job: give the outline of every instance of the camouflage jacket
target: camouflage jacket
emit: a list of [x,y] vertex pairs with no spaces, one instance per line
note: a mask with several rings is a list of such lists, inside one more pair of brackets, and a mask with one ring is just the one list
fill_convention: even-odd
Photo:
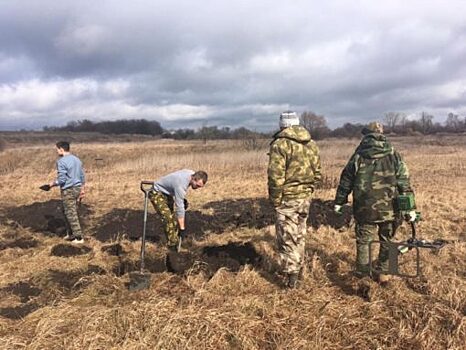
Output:
[[268,171],[268,184],[269,198],[277,208],[285,200],[309,198],[313,192],[315,183],[321,180],[321,168],[319,152],[317,145],[311,139],[309,132],[303,126],[294,126],[282,130],[276,133],[270,147]]
[[384,135],[376,133],[368,133],[364,137],[342,172],[335,200],[335,204],[343,205],[347,202],[348,196],[353,191],[353,210],[356,220],[361,223],[374,223],[395,220],[394,201],[398,193],[412,192],[409,181],[408,169],[399,153],[395,151]]

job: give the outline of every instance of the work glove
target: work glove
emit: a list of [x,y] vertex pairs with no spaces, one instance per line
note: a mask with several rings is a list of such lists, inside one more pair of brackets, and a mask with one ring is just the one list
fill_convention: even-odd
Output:
[[186,235],[186,229],[179,229],[178,236],[183,240],[185,239]]
[[44,191],[48,191],[52,188],[51,187],[49,184],[45,184],[39,187],[39,188]]
[[342,210],[342,205],[335,204],[334,207],[334,212],[339,215],[341,215],[343,213]]
[[184,209],[187,210],[189,205],[188,201],[186,200],[188,199],[184,199]]
[[415,222],[417,217],[416,211],[412,210],[411,211],[407,213],[407,218],[409,222]]

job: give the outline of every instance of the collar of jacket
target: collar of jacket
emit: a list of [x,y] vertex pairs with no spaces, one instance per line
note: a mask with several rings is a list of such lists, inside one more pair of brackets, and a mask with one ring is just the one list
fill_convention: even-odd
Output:
[[274,134],[273,139],[271,143],[272,143],[278,139],[282,138],[289,139],[296,142],[303,143],[307,143],[311,140],[311,136],[307,129],[302,126],[292,126],[279,131],[278,132]]
[[361,141],[356,151],[361,157],[368,159],[376,159],[384,157],[394,152],[393,147],[383,134],[377,133],[369,133],[364,136]]

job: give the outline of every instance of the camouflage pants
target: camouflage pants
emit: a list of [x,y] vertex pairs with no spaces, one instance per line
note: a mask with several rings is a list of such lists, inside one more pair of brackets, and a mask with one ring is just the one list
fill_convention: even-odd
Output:
[[[370,223],[366,223],[362,224],[357,222],[355,227],[356,235],[357,254],[356,255],[356,268],[358,272],[367,273],[369,270],[369,249],[369,244],[376,234],[381,242],[389,242],[394,234],[394,222]],[[388,248],[384,245],[380,243],[377,269],[378,268],[384,271],[388,270]]]
[[82,232],[77,210],[77,203],[81,190],[81,186],[77,186],[62,190],[61,191],[61,195],[63,206],[63,210],[67,227],[69,233],[77,237],[82,237]]
[[283,271],[283,273],[299,273],[304,264],[305,246],[305,237],[307,230],[307,219],[309,214],[310,204],[310,199],[292,200],[284,202],[276,209],[277,216],[276,221],[277,244]]
[[173,199],[159,192],[153,191],[149,191],[149,198],[154,207],[155,211],[160,215],[163,224],[168,246],[176,246],[178,243],[178,224],[175,215],[173,211]]

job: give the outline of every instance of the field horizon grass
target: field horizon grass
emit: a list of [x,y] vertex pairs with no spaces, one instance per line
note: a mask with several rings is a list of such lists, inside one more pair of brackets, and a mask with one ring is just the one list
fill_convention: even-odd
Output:
[[[306,242],[306,266],[303,283],[298,290],[285,290],[278,272],[273,209],[268,202],[266,178],[268,139],[252,145],[246,141],[187,141],[153,140],[141,142],[72,143],[72,151],[83,160],[87,176],[87,195],[80,208],[86,243],[79,247],[64,243],[59,191],[42,192],[37,187],[54,179],[56,155],[53,144],[17,143],[0,154],[0,349],[463,349],[466,342],[466,144],[464,136],[430,137],[390,138],[408,164],[418,206],[423,216],[417,236],[427,239],[442,238],[453,242],[438,252],[421,250],[422,277],[412,279],[396,278],[384,287],[368,278],[358,279],[352,275],[355,256],[354,224],[349,206],[342,217],[335,217],[331,211],[339,174],[359,140],[326,140],[318,142],[321,152],[324,182],[314,193]],[[153,209],[149,209],[147,256],[146,265],[152,276],[149,289],[133,292],[128,291],[129,272],[138,270],[144,194],[139,189],[140,180],[154,180],[168,173],[183,168],[208,171],[209,181],[204,189],[188,192],[190,207],[186,218],[189,237],[178,256],[172,256],[167,267],[165,240]],[[397,234],[397,240],[408,239],[409,231],[405,226]]]

